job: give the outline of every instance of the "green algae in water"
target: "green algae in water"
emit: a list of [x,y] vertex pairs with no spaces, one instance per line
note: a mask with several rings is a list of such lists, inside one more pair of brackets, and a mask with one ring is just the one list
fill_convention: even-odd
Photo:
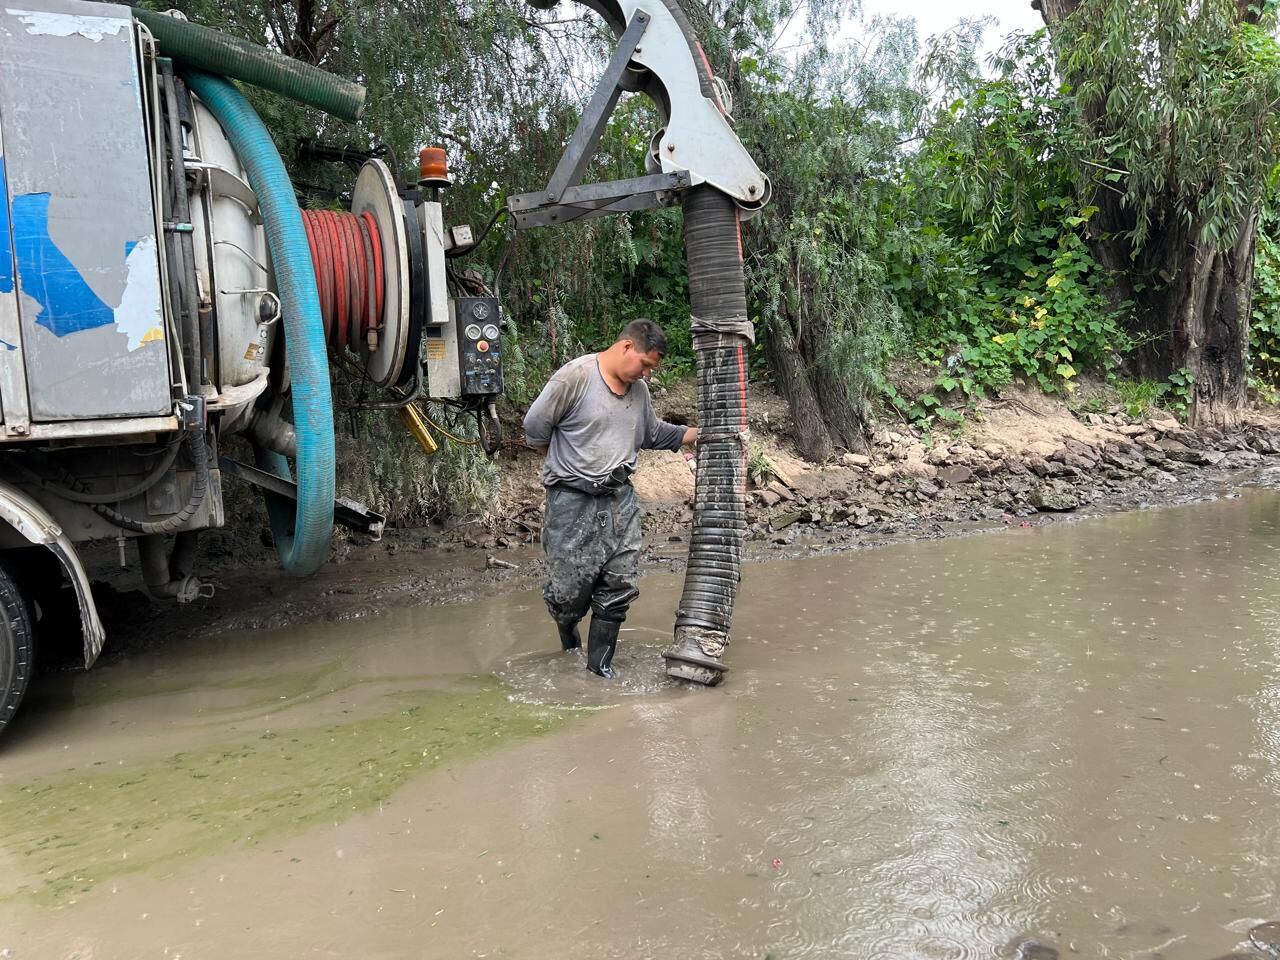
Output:
[[0,790],[0,861],[9,867],[0,876],[0,902],[28,897],[56,904],[87,891],[111,876],[148,871],[164,863],[232,848],[251,846],[267,837],[296,832],[317,822],[332,822],[378,805],[412,776],[443,763],[472,757],[505,743],[541,735],[563,723],[572,712],[512,702],[503,688],[489,684],[468,692],[428,692],[401,697],[402,708],[389,713],[343,723],[282,731],[169,756],[157,761],[45,778]]

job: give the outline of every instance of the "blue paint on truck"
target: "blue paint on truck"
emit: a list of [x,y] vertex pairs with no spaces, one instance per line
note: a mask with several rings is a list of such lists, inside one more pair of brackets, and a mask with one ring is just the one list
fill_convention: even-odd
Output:
[[5,175],[4,158],[0,154],[0,294],[11,293],[14,288],[14,278],[9,219],[7,181]]
[[23,293],[35,301],[41,309],[36,321],[58,337],[114,323],[114,312],[88,285],[79,271],[50,238],[48,217],[51,197],[49,193],[30,193],[13,198],[11,214],[14,252]]

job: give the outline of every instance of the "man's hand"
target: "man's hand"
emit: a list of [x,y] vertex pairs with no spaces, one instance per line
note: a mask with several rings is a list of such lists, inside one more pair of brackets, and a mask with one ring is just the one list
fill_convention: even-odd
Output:
[[698,428],[690,427],[685,432],[682,442],[682,446],[689,446],[695,444],[697,441],[699,434]]
[[541,446],[532,446],[531,448],[537,453],[541,455],[546,456],[549,451],[549,445],[545,445]]

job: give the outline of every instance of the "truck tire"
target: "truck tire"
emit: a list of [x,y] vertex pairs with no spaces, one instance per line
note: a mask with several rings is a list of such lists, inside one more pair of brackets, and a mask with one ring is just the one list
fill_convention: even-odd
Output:
[[4,568],[0,566],[0,732],[2,732],[16,711],[25,693],[34,663],[33,631],[27,607],[13,579]]

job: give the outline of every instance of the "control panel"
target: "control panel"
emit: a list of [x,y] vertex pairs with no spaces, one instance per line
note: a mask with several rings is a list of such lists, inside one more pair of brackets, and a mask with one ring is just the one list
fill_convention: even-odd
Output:
[[488,396],[500,394],[503,389],[500,342],[502,322],[497,299],[490,297],[459,297],[455,302],[462,396]]

